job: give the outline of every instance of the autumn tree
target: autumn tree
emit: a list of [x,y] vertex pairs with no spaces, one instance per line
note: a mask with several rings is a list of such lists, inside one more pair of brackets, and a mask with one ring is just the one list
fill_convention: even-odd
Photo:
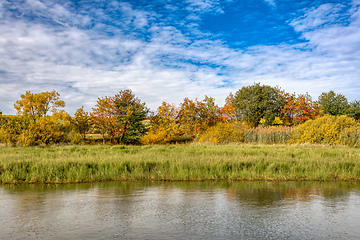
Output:
[[215,99],[210,97],[205,96],[204,100],[200,101],[196,100],[191,100],[187,98],[180,104],[177,115],[176,120],[179,125],[180,131],[186,136],[193,138],[210,127],[215,125],[221,120],[220,113],[220,109],[215,103]]
[[235,98],[233,94],[231,93],[226,97],[224,106],[221,108],[220,109],[220,117],[222,122],[224,122],[229,123],[234,122],[237,120],[237,116],[236,111],[234,107],[234,100]]
[[161,106],[158,107],[156,112],[151,114],[150,119],[150,127],[147,133],[140,141],[144,144],[165,144],[170,142],[178,138],[180,134],[179,126],[176,122],[177,114],[177,110],[175,106],[165,102],[163,102]]
[[121,130],[116,132],[120,134],[115,135],[117,142],[129,143],[138,141],[141,137],[147,131],[142,121],[146,119],[149,110],[146,106],[146,104],[141,102],[141,100],[134,95],[131,90],[122,90],[117,94],[113,97],[111,102],[113,109],[113,113],[117,121],[117,129]]
[[21,99],[16,101],[14,105],[18,115],[27,116],[31,118],[34,123],[39,117],[47,116],[48,112],[52,112],[53,113],[59,111],[66,106],[64,100],[60,100],[60,94],[54,90],[50,92],[43,92],[35,94],[28,91],[25,94],[21,95]]
[[[27,91],[25,94],[21,95],[21,99],[15,102],[14,106],[22,122],[27,121],[29,122],[26,128],[16,127],[16,129],[20,129],[22,130],[17,132],[11,131],[6,131],[12,135],[10,138],[14,140],[18,144],[27,146],[28,145],[52,144],[70,141],[68,137],[70,130],[70,116],[61,108],[65,107],[65,102],[60,99],[60,94],[54,90],[51,92],[43,92],[36,94]],[[53,113],[48,117],[49,112]],[[14,127],[9,129],[15,129]]]
[[323,114],[338,115],[345,115],[349,109],[349,106],[347,98],[344,95],[335,93],[334,91],[331,91],[327,92],[323,92],[319,97],[317,102],[318,104],[321,108],[323,112]]
[[235,93],[234,106],[239,118],[245,121],[250,127],[257,127],[262,119],[264,125],[270,125],[274,122],[275,118],[282,115],[281,109],[284,101],[280,93],[280,89],[265,85],[260,85],[260,82],[252,85],[243,87]]
[[107,135],[111,136],[114,135],[113,131],[116,131],[115,124],[116,126],[116,120],[114,115],[113,114],[112,101],[110,97],[105,97],[101,98],[98,98],[97,102],[94,107],[92,113],[90,114],[91,120],[93,124],[94,130],[101,134],[102,136],[103,144],[105,144],[106,137]]
[[198,124],[198,109],[197,109],[195,101],[188,99],[190,98],[185,98],[183,102],[180,104],[177,117],[176,118],[177,122],[182,133],[185,135],[194,137],[195,136]]
[[100,132],[103,137],[103,142],[105,142],[105,135],[109,136],[110,138],[118,143],[127,143],[136,142],[146,131],[146,129],[142,122],[142,121],[146,119],[149,110],[144,103],[143,103],[133,94],[131,90],[123,90],[114,96],[110,97],[99,98],[96,105],[93,109],[92,117],[94,125]]
[[211,97],[205,96],[206,97],[202,100],[204,101],[196,101],[196,105],[198,110],[199,116],[199,131],[202,132],[209,128],[210,127],[214,126],[219,122],[221,121],[220,113],[221,115],[220,109],[216,103],[215,104],[215,99]]
[[316,102],[312,101],[312,97],[308,93],[304,94],[300,94],[297,96],[293,94],[283,92],[283,98],[285,99],[285,103],[281,110],[284,114],[284,119],[286,124],[290,125],[295,124],[299,124],[311,119],[315,119],[316,117],[320,115],[320,110]]
[[81,108],[77,109],[74,115],[74,118],[72,118],[72,124],[81,135],[84,140],[86,137],[86,133],[90,130],[91,126],[91,120],[90,115],[89,113],[84,111],[84,107],[82,106]]

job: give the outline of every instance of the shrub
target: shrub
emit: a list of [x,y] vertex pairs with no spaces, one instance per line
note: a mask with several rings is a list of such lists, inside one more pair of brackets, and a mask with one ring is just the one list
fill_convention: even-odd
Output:
[[8,144],[16,144],[18,140],[19,135],[23,133],[26,129],[28,129],[30,123],[30,119],[26,117],[18,116],[2,116],[4,115],[0,116],[0,142]]
[[144,144],[148,145],[149,144],[166,144],[173,140],[173,138],[175,135],[171,128],[165,128],[164,126],[160,126],[162,127],[153,128],[149,130],[147,134],[143,136],[140,140],[141,143]]
[[[325,116],[318,118],[314,120],[310,120],[298,126],[293,133],[291,137],[291,143],[307,143],[330,144],[332,145],[341,143],[341,133],[345,130],[349,128],[356,127],[360,126],[360,124],[354,119],[350,117],[344,115],[338,116],[325,115]],[[345,132],[344,138],[347,133]],[[345,138],[343,141],[346,142]]]
[[360,145],[360,126],[356,126],[348,128],[347,128],[343,130],[340,134],[340,140],[339,138],[340,144],[353,147],[359,147]]
[[223,123],[221,122],[216,125],[210,128],[201,135],[198,140],[200,142],[223,143],[225,143],[244,142],[245,128],[245,127],[235,123]]

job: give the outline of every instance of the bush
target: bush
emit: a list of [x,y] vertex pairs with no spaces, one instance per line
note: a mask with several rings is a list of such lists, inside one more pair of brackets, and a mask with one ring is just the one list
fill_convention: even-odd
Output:
[[223,143],[235,143],[244,142],[245,128],[239,124],[229,123],[223,123],[221,122],[216,125],[210,128],[201,135],[198,140],[200,142]]
[[68,135],[71,129],[70,118],[67,113],[63,112],[59,112],[52,115],[39,118],[36,122],[32,121],[29,117],[25,116],[0,116],[0,142],[13,145],[19,145],[26,146],[46,144],[46,145],[58,143],[71,142],[76,142],[76,139],[69,139],[73,137],[69,136]]
[[328,144],[332,145],[337,144],[341,144],[342,133],[343,131],[343,143],[347,142],[350,143],[349,140],[346,140],[346,136],[350,134],[351,136],[351,131],[347,131],[347,129],[360,127],[360,124],[356,120],[350,117],[344,115],[338,116],[325,115],[325,116],[318,118],[314,120],[310,120],[298,126],[293,133],[291,137],[291,143],[309,143]]
[[360,126],[354,126],[356,127],[347,128],[345,129],[341,132],[339,142],[340,140],[340,144],[353,147],[359,147],[360,145]]
[[0,142],[12,145],[16,144],[18,140],[19,135],[20,135],[29,127],[30,123],[30,122],[29,118],[25,117],[17,116],[2,116],[4,115],[0,116]]

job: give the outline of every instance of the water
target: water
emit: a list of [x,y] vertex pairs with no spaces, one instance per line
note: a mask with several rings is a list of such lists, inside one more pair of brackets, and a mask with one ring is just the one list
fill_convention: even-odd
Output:
[[115,182],[84,184],[46,185],[37,184],[29,185],[0,185],[0,239],[360,239],[360,183],[328,182],[330,183],[311,182],[208,182]]

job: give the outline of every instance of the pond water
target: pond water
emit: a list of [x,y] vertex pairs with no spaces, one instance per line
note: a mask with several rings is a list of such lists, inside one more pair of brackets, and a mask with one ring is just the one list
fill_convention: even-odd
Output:
[[0,239],[360,239],[360,183],[326,182],[207,182],[111,182],[80,184],[50,185],[35,184],[23,185],[0,185]]

